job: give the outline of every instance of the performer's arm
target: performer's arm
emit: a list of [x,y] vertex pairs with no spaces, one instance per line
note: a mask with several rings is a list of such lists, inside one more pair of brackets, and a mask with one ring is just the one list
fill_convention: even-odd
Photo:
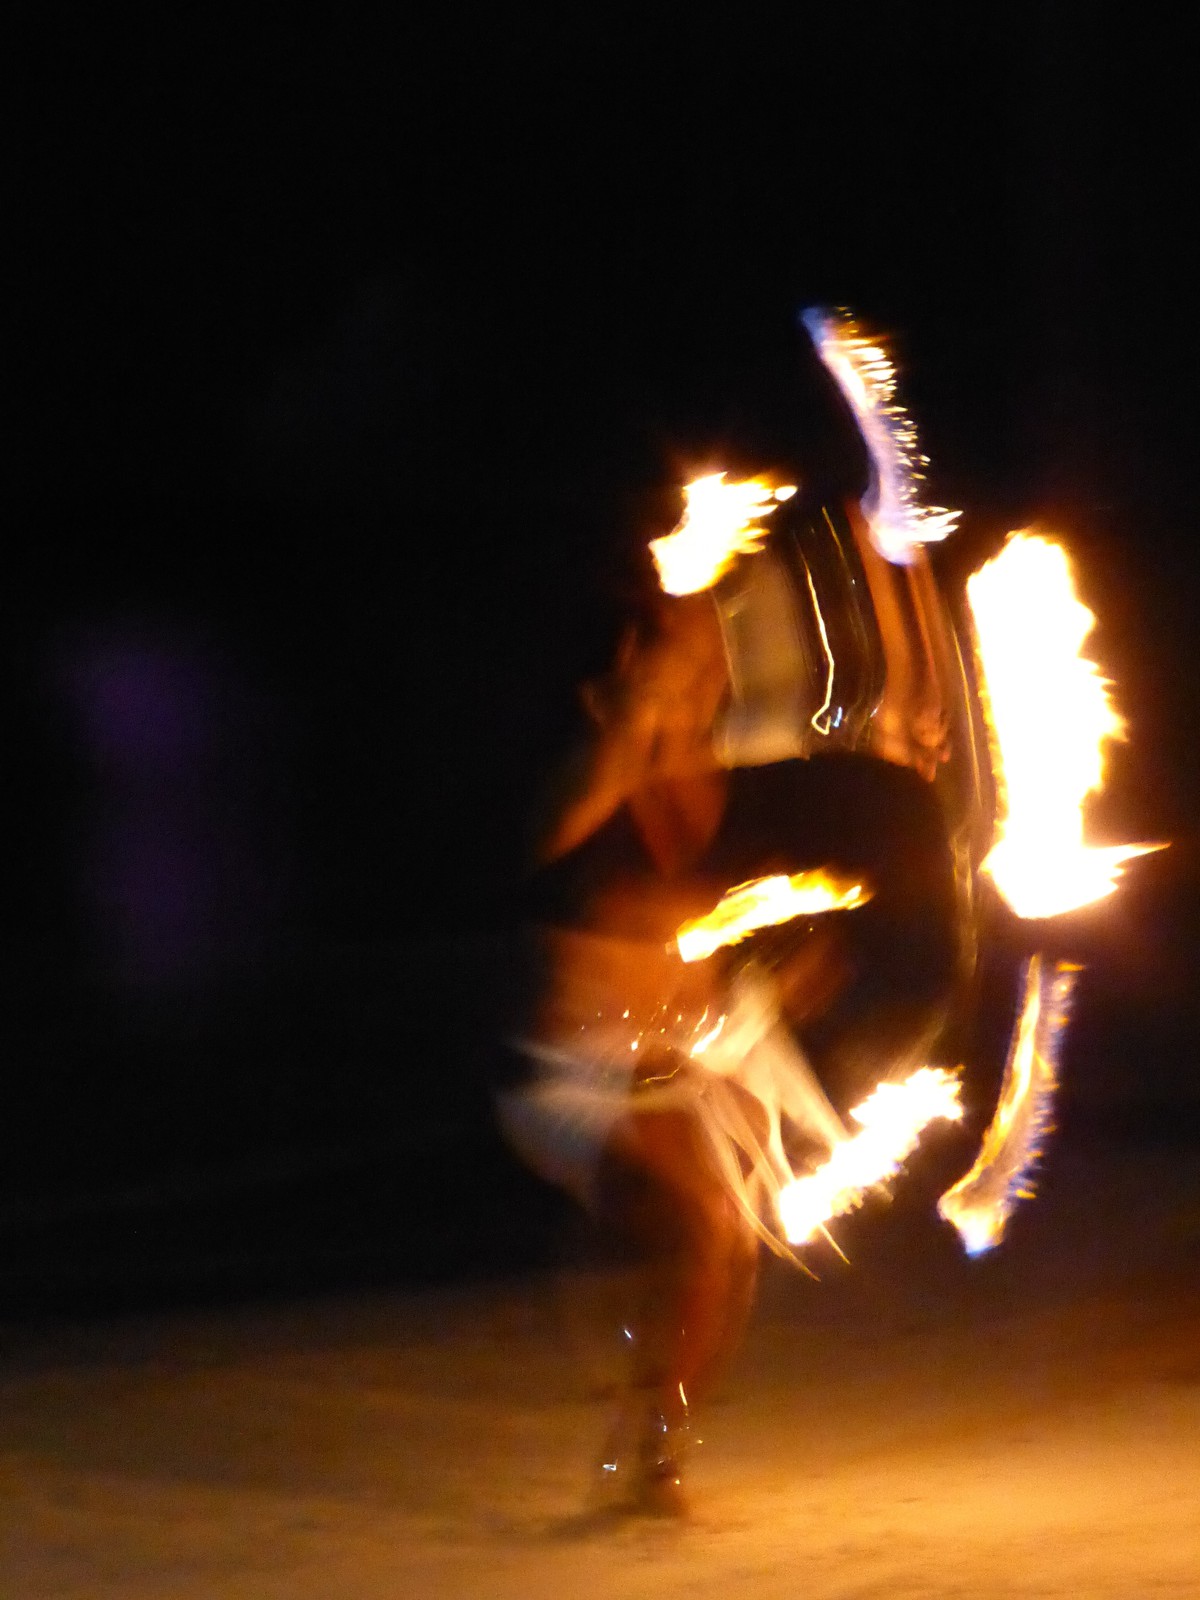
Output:
[[570,852],[599,829],[627,800],[670,787],[678,791],[671,811],[696,811],[689,788],[711,789],[719,771],[713,748],[713,722],[729,688],[717,621],[706,596],[664,601],[654,634],[646,640],[630,629],[623,640],[613,669],[603,678],[585,685],[581,697],[591,726],[587,738],[568,756],[551,786],[539,825],[534,854],[538,864],[547,864]]

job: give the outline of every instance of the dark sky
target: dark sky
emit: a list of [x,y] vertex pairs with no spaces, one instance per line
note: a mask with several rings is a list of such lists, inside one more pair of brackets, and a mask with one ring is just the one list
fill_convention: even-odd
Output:
[[334,435],[308,468],[339,504],[368,471],[375,495],[396,500],[451,462],[478,494],[483,461],[558,478],[603,453],[601,425],[680,402],[679,390],[726,381],[786,335],[798,303],[832,299],[850,303],[903,340],[910,383],[947,473],[1005,475],[1014,498],[1041,494],[1065,445],[1105,428],[1105,366],[1176,379],[1165,322],[1189,277],[1180,223],[1189,159],[1170,40],[1080,28],[1050,6],[1026,29],[1000,18],[940,25],[921,10],[892,9],[885,29],[850,10],[775,33],[616,26],[585,15],[552,25],[433,16],[372,30],[290,23],[286,29],[149,17],[115,26],[85,19],[53,37],[30,136],[26,335],[30,382],[75,482],[122,492],[239,493],[249,482],[302,491],[279,458],[305,424]]
[[[1193,682],[1191,241],[1187,215],[1195,172],[1186,51],[1136,18],[1080,26],[1073,7],[1044,5],[1031,17],[923,7],[797,9],[786,28],[755,28],[747,17],[617,22],[600,12],[480,18],[453,6],[394,14],[386,24],[180,16],[149,7],[61,12],[29,59],[22,138],[12,374],[23,419],[14,460],[10,572],[23,851],[14,903],[21,940],[19,1035],[52,1079],[16,1140],[69,1091],[104,1028],[119,1070],[153,1080],[158,1027],[212,1073],[215,993],[242,1030],[226,1079],[239,1082],[254,1040],[286,1034],[279,966],[334,946],[404,938],[423,914],[444,932],[501,919],[529,777],[605,619],[597,603],[622,543],[659,515],[681,459],[795,452],[809,466],[845,448],[794,328],[803,305],[843,302],[895,337],[908,399],[931,457],[934,498],[964,508],[961,566],[1031,519],[1063,529],[1082,551],[1135,744],[1115,775],[1117,826],[1174,840],[1181,881],[1195,882]],[[153,1096],[143,1143],[160,1143],[169,1103]]]
[[799,13],[785,30],[621,24],[587,11],[552,23],[512,14],[485,22],[440,10],[376,25],[180,19],[125,7],[116,22],[79,12],[52,32],[31,78],[15,369],[27,428],[15,461],[40,604],[48,610],[171,603],[275,657],[285,683],[305,657],[319,686],[346,669],[421,679],[408,720],[463,716],[473,674],[455,630],[492,655],[530,652],[529,628],[552,637],[551,598],[580,601],[646,492],[677,480],[681,458],[796,451],[802,469],[838,453],[794,330],[796,311],[814,301],[845,303],[896,338],[908,398],[931,456],[935,498],[964,508],[963,563],[1007,527],[1040,517],[1116,551],[1096,581],[1120,585],[1144,559],[1153,595],[1181,604],[1192,412],[1187,298],[1195,266],[1184,215],[1195,153],[1186,125],[1183,56],[1166,35],[1074,21],[1072,8],[1047,6],[1029,23],[1008,15],[943,21],[934,8]]

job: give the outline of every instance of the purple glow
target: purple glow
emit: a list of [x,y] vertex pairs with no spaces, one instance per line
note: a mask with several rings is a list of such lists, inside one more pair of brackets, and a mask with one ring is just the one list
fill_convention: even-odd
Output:
[[74,713],[80,755],[87,779],[85,864],[81,889],[102,966],[124,983],[139,986],[204,983],[260,953],[268,937],[272,895],[263,856],[272,820],[264,815],[262,731],[251,690],[233,664],[214,647],[183,630],[156,624],[113,620],[60,639],[58,679]]

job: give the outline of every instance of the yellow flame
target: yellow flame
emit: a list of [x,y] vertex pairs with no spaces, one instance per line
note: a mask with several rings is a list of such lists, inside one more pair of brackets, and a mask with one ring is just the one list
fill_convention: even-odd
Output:
[[969,1172],[939,1199],[938,1213],[956,1228],[969,1255],[977,1255],[999,1243],[1017,1201],[1031,1197],[1031,1171],[1041,1155],[1042,1141],[1050,1131],[1054,1095],[1057,1085],[1057,1052],[1078,967],[1059,961],[1047,975],[1041,956],[1034,956],[1027,965],[1021,1011],[1013,1032],[1000,1098],[976,1160]]
[[676,945],[685,964],[705,959],[718,949],[738,942],[760,929],[781,924],[797,917],[859,906],[871,897],[871,891],[859,882],[839,878],[824,869],[789,875],[782,874],[756,879],[728,891],[709,914],[684,922],[676,932]]
[[754,552],[767,531],[760,523],[781,503],[796,493],[795,486],[773,487],[759,479],[728,483],[724,471],[696,479],[684,487],[685,509],[681,521],[671,533],[649,544],[664,592],[676,596],[699,592],[712,586],[740,554]]
[[975,628],[1001,801],[996,840],[983,865],[1012,909],[1021,917],[1048,917],[1080,907],[1111,893],[1121,874],[1121,863],[1154,846],[1089,847],[1083,843],[1083,804],[1088,794],[1102,787],[1104,743],[1123,735],[1124,724],[1111,703],[1107,681],[1080,650],[1096,619],[1077,597],[1065,550],[1045,538],[1023,531],[1011,535],[1002,552],[968,580],[967,591]]
[[934,1120],[960,1121],[962,1114],[958,1077],[945,1069],[924,1067],[914,1072],[903,1083],[881,1084],[870,1097],[850,1113],[862,1130],[836,1147],[827,1161],[814,1172],[785,1185],[778,1196],[778,1212],[786,1239],[793,1244],[804,1243],[828,1221],[859,1206],[868,1190],[891,1179],[916,1147],[925,1128]]

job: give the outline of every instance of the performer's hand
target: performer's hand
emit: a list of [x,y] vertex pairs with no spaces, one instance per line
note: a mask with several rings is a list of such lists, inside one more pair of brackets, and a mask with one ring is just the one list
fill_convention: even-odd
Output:
[[662,600],[652,633],[626,632],[610,672],[583,686],[580,697],[593,730],[588,741],[571,756],[559,776],[552,815],[540,835],[537,857],[545,863],[569,852],[600,828],[622,804],[636,796],[672,794],[666,828],[658,826],[664,807],[647,800],[648,848],[664,870],[674,870],[706,843],[720,817],[724,786],[713,748],[713,727],[729,686],[719,627],[707,596]]

